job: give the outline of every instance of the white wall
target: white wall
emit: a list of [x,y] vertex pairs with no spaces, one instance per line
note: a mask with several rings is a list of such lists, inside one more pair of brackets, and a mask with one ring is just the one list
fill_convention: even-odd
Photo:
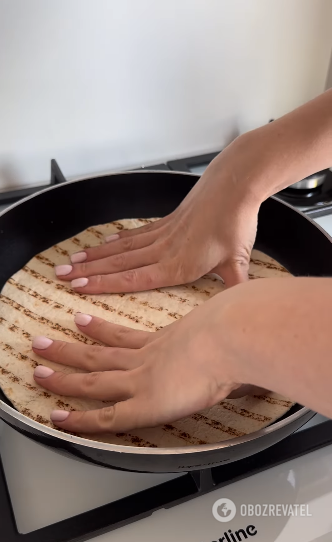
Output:
[[260,125],[306,101],[324,90],[332,43],[332,0],[138,0],[0,0],[0,188],[48,181],[49,175],[49,159],[55,156],[67,176],[151,163],[166,159],[213,150],[221,147],[241,131]]

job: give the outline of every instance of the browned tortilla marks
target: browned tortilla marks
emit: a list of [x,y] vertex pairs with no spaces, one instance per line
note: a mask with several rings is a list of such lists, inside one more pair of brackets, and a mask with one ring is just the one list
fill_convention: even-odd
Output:
[[175,312],[171,312],[170,311],[169,316],[175,319],[176,320],[183,318],[181,317],[183,316]]
[[[48,399],[51,398],[51,394],[45,391],[41,390],[40,391],[38,394],[39,397],[43,397]],[[26,382],[26,383],[23,384],[23,386],[31,391],[35,392],[36,390],[36,388],[32,385]]]
[[44,264],[50,267],[54,268],[54,264],[49,259],[44,256],[40,254],[39,254],[35,256],[35,258]]
[[117,230],[120,231],[125,229],[124,225],[121,223],[117,221],[113,221],[112,223],[115,227],[116,225]]
[[35,313],[9,298],[1,294],[0,299],[1,297],[2,302],[12,307],[16,310],[26,315],[27,317],[46,325],[55,330],[60,331],[66,335],[76,339],[80,342],[91,345],[96,344],[100,344],[90,340],[78,333],[68,328],[66,328],[58,324],[51,321],[45,317],[37,315]]
[[273,419],[270,417],[255,413],[242,408],[238,408],[233,404],[228,402],[222,401],[218,404],[223,408],[241,416],[262,422],[269,422]]
[[220,280],[214,277],[210,277],[210,276],[205,275],[201,278],[207,280],[214,282],[217,282],[215,281]]
[[39,423],[52,427],[52,425],[49,419],[42,417],[44,416],[39,415],[35,416],[28,408],[22,408],[21,411],[22,414],[38,422]]
[[1,350],[6,351],[10,351],[12,355],[21,361],[29,361],[31,366],[35,369],[38,365],[38,363],[34,360],[28,356],[21,353],[17,351],[10,345],[1,341],[0,342],[0,346]]
[[134,296],[132,294],[129,298],[130,302],[134,302],[142,306],[161,312],[168,312],[168,309],[161,306],[155,306],[151,305],[148,301],[142,301],[138,299]]
[[36,291],[29,288],[22,284],[18,283],[13,279],[12,278],[7,281],[12,285],[12,286],[26,293],[30,296],[35,298],[44,303],[50,305],[54,308],[59,309],[65,309],[66,307],[58,302],[55,302],[46,297],[41,295],[37,292]]
[[87,228],[87,230],[88,232],[93,234],[99,240],[104,240],[104,237],[103,233],[98,230],[94,227],[89,227],[91,228]]
[[[1,374],[6,375],[13,383],[18,384],[18,383],[22,386],[32,391],[37,395],[41,397],[51,397],[51,395],[43,390],[42,390],[20,378],[19,376],[13,374],[10,370],[3,367],[0,367]],[[0,350],[6,351],[11,353],[15,357],[20,360],[22,359],[20,353],[15,350],[11,345],[6,344],[1,341],[0,344]],[[30,358],[26,357],[31,363],[33,369],[38,365],[35,361]]]
[[162,290],[157,288],[154,290],[160,294],[165,295],[171,299],[177,300],[178,301],[182,303],[189,303],[190,306],[192,306],[189,301],[189,300],[178,295],[170,292],[166,290]]
[[[129,300],[147,308],[158,311],[159,312],[166,312],[170,314],[168,315],[172,317],[173,317],[172,314],[174,313],[169,313],[169,308],[168,310],[167,308],[160,306],[155,306],[151,305],[148,301],[143,301],[138,299],[134,296],[129,296]],[[151,327],[152,323],[148,321],[147,320],[148,327],[152,328]],[[158,329],[155,325],[154,327],[156,331]]]
[[80,241],[77,237],[74,237],[70,239],[72,242],[73,243],[79,247],[82,248],[84,248]]
[[152,219],[148,219],[140,218],[141,219],[136,219],[137,221],[142,223],[145,224],[149,224],[153,222],[154,222],[156,221]]
[[94,301],[90,296],[78,293],[71,289],[66,286],[67,285],[57,283],[53,280],[49,279],[43,275],[31,268],[26,265],[22,270],[35,278],[41,282],[49,285],[53,284],[57,290],[64,291],[68,294],[75,297],[82,299],[96,305],[101,306],[106,310],[113,312],[117,312],[114,308],[110,306],[105,303]]
[[141,316],[139,318],[133,315],[126,313],[122,310],[118,311],[113,307],[105,303],[92,298],[90,296],[78,293],[70,289],[64,285],[56,283],[48,279],[36,271],[32,269],[27,266],[23,267],[23,271],[31,275],[38,280],[48,284],[54,283],[56,289],[63,291],[72,296],[77,297],[86,301],[94,305],[102,308],[103,310],[115,313],[134,322],[143,324],[147,328],[155,330],[159,329],[150,321],[144,321]]
[[32,335],[27,332],[19,328],[17,325],[9,323],[4,317],[0,317],[0,325],[4,325],[11,331],[15,333],[20,332],[21,336],[22,335],[29,340],[32,339]]
[[74,409],[67,403],[59,399],[59,400],[56,401],[56,404],[59,409],[70,410],[70,411],[74,411]]
[[198,293],[204,294],[208,296],[208,298],[211,294],[212,293],[207,290],[204,290],[200,288],[195,285],[185,285],[183,286],[187,289],[191,289]]
[[143,321],[143,317],[141,316],[136,316],[132,314],[127,313],[123,313],[125,312],[121,310],[116,312],[118,313],[117,314],[122,317],[124,317],[136,323],[140,323],[149,328],[150,329],[157,330],[157,327],[152,322],[148,321]]
[[133,435],[129,433],[116,433],[116,436],[129,443],[139,447],[149,447],[156,448],[157,446],[137,436]]
[[191,416],[193,419],[199,422],[202,422],[212,427],[217,430],[221,431],[234,437],[244,436],[246,434],[241,431],[239,431],[234,428],[227,426],[216,420],[208,418],[206,416],[197,413]]
[[250,262],[258,266],[267,268],[268,269],[276,270],[289,274],[289,273],[283,266],[274,264],[274,263],[263,261],[255,259],[250,259]]
[[30,296],[35,298],[44,303],[51,306],[52,308],[66,310],[66,312],[70,314],[74,314],[75,311],[73,309],[65,307],[64,305],[54,301],[46,297],[41,295],[37,292],[19,283],[18,283],[13,279],[9,279],[8,282],[9,283],[14,287],[22,291]]
[[207,442],[201,439],[199,439],[193,436],[188,433],[177,428],[170,424],[164,424],[166,425],[162,426],[163,431],[171,433],[174,436],[184,440],[189,443],[192,444],[206,444]]
[[55,283],[56,282],[52,280],[47,278],[31,268],[27,266],[25,266],[21,269],[26,273],[27,273],[37,279],[45,283],[46,284],[50,285]]
[[54,249],[60,254],[64,256],[69,256],[69,252],[58,245],[54,245]]
[[290,408],[293,404],[293,402],[281,399],[278,399],[271,397],[263,395],[254,395],[253,397],[267,402],[271,404],[287,407],[289,407]]
[[13,375],[10,371],[3,367],[0,367],[0,372],[2,375],[6,375],[13,383],[17,383],[21,381],[20,380],[17,376]]

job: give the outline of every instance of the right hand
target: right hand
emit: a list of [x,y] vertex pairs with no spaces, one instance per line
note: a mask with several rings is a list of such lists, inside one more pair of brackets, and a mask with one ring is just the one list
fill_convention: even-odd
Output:
[[242,378],[248,375],[248,364],[234,352],[233,337],[239,334],[228,328],[228,315],[232,300],[240,297],[235,287],[224,293],[215,296],[179,320],[156,332],[148,332],[126,328],[89,315],[77,314],[75,320],[79,330],[104,345],[89,345],[59,341],[44,337],[35,338],[32,346],[36,354],[48,360],[61,364],[78,368],[84,372],[66,374],[60,370],[55,372],[48,367],[38,366],[34,375],[36,382],[47,390],[63,396],[96,399],[116,402],[115,406],[109,406],[102,409],[85,412],[54,411],[50,418],[62,428],[70,431],[97,433],[107,431],[120,432],[142,427],[153,427],[160,424],[172,422],[214,405],[232,393],[241,396],[248,392],[248,386],[241,387]]
[[169,215],[155,222],[133,230],[121,231],[116,239],[100,246],[86,249],[80,256],[72,255],[73,262],[80,258],[82,263],[73,263],[71,271],[65,275],[58,275],[59,268],[56,269],[58,277],[67,281],[82,278],[89,279],[84,287],[76,287],[76,280],[72,285],[75,290],[82,293],[114,293],[140,291],[192,282],[208,273],[213,272],[221,276],[227,288],[247,280],[250,257],[256,234],[258,209],[260,203],[250,191],[246,181],[253,169],[250,164],[257,164],[258,156],[255,146],[252,153],[245,142],[245,153],[242,139],[238,138],[213,160],[201,178],[176,210]]

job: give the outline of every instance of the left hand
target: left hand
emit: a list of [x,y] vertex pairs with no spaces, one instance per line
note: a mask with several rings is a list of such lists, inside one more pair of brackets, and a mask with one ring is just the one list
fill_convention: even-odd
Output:
[[71,281],[72,289],[83,294],[89,294],[134,292],[193,282],[208,273],[213,272],[221,276],[227,288],[247,281],[250,257],[256,234],[258,210],[262,200],[247,180],[266,176],[271,168],[260,170],[260,165],[262,151],[261,140],[257,146],[255,137],[244,135],[236,140],[214,159],[200,179],[177,208],[170,214],[156,221],[138,228],[123,230],[106,238],[106,243],[71,255],[71,265],[57,265],[54,270],[58,278],[65,281]]
[[[155,426],[182,418],[214,405],[228,396],[234,390],[238,390],[241,382],[241,368],[228,350],[227,332],[223,333],[224,308],[225,293],[216,296],[176,322],[154,333],[135,330],[109,323],[99,318],[80,314],[76,315],[75,321],[80,331],[108,346],[91,346],[55,341],[43,344],[38,337],[33,344],[34,352],[48,360],[82,369],[85,373],[66,374],[39,366],[35,371],[35,379],[38,384],[54,393],[66,396],[90,398],[116,402],[112,406],[93,411],[79,412],[53,411],[51,418],[54,423],[65,430],[84,433],[121,432],[138,428]],[[249,390],[244,388],[243,396]]]

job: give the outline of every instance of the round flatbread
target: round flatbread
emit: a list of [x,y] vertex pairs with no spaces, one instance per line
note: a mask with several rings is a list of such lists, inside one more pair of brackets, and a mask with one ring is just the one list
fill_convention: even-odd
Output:
[[[222,282],[215,277],[207,276],[191,284],[181,286],[157,289],[152,291],[127,294],[82,295],[72,290],[69,284],[55,278],[54,265],[68,263],[69,254],[103,242],[105,237],[124,228],[134,228],[155,219],[128,219],[89,228],[83,232],[48,249],[36,256],[21,270],[8,280],[2,291],[0,299],[0,387],[16,408],[22,413],[40,423],[53,427],[49,417],[52,409],[83,410],[100,408],[112,403],[94,400],[63,397],[47,392],[36,384],[33,378],[33,370],[39,363],[69,373],[78,370],[41,359],[30,350],[33,336],[42,335],[61,340],[94,344],[94,341],[80,333],[74,323],[74,313],[82,312],[103,318],[111,322],[138,329],[153,332],[177,320],[224,289]],[[219,442],[256,431],[268,425],[288,411],[293,403],[277,394],[270,392],[265,395],[222,401],[216,406],[170,424],[123,434],[107,434],[85,437],[93,440],[123,445],[155,447],[172,447]],[[250,278],[271,277],[290,277],[289,272],[271,258],[254,250],[250,265]]]

